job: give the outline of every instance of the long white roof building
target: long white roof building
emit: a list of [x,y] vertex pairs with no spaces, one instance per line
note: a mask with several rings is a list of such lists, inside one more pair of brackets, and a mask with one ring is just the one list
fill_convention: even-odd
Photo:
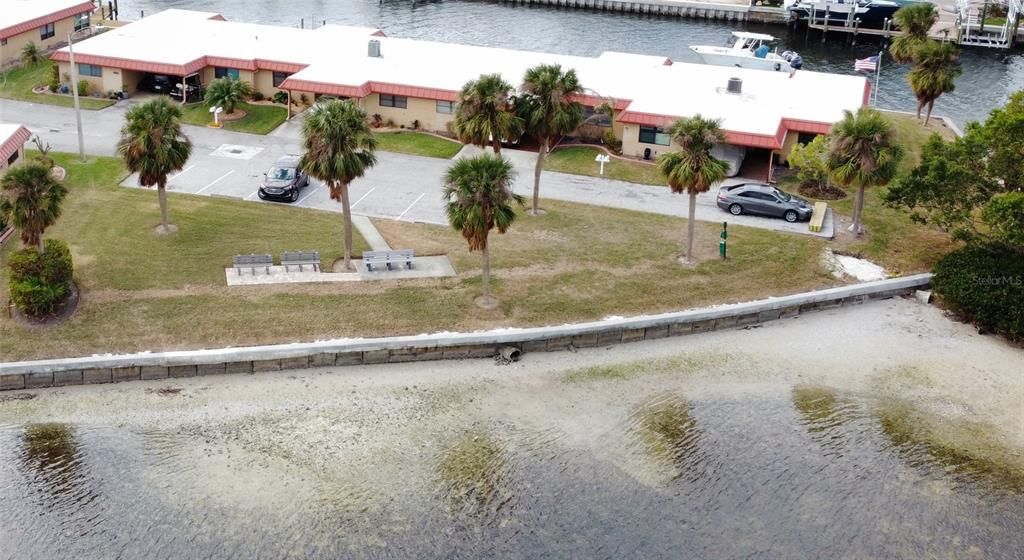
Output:
[[[788,131],[824,133],[849,110],[855,110],[866,103],[869,82],[863,77],[799,70],[792,74],[674,62],[667,57],[606,52],[596,58],[388,37],[379,29],[330,25],[311,30],[224,21],[217,13],[169,10],[81,42],[75,48],[77,62],[107,67],[184,76],[210,66],[225,66],[252,71],[267,70],[291,74],[278,87],[289,90],[360,98],[375,93],[454,101],[462,84],[485,73],[500,73],[509,83],[518,84],[527,68],[542,63],[556,63],[576,70],[588,93],[584,101],[591,106],[610,101],[617,110],[617,122],[660,127],[675,118],[698,114],[721,119],[730,144],[779,149]],[[729,78],[742,79],[742,94],[727,93],[726,88]],[[380,56],[369,56],[368,41],[379,41]],[[65,48],[54,55],[55,60],[67,61]]]

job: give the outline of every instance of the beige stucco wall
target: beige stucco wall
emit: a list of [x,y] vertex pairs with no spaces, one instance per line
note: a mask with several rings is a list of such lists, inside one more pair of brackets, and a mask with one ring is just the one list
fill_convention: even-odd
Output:
[[8,38],[6,45],[0,45],[0,67],[15,63],[19,60],[22,48],[30,42],[34,42],[41,49],[48,50],[61,46],[67,43],[68,34],[73,32],[75,16],[55,22],[55,36],[45,40],[40,39],[40,31],[38,27],[17,35]]
[[640,126],[635,124],[622,124],[622,151],[623,155],[634,157],[642,157],[645,149],[650,147],[652,160],[660,154],[674,149],[671,144],[666,146],[653,144],[639,143],[639,132]]
[[380,106],[378,94],[372,93],[361,100],[361,106],[369,116],[379,114],[385,122],[392,118],[399,127],[403,125],[407,128],[412,128],[413,121],[418,120],[420,128],[431,131],[446,132],[448,123],[454,121],[454,114],[437,113],[436,100],[412,97],[408,98],[407,108],[404,109]]
[[798,143],[799,133],[792,131],[788,131],[784,139],[783,144],[780,150],[776,151],[778,155],[777,160],[780,163],[787,163],[787,159],[794,146]]
[[[24,145],[21,145],[18,150],[18,157],[14,163],[16,164],[24,160],[25,156],[25,150]],[[8,167],[8,162],[7,158],[2,158],[0,161],[0,175],[2,175],[2,171]]]

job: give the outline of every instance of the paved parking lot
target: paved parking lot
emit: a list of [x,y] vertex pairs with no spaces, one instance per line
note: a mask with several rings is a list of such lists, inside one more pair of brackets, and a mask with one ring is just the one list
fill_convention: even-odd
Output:
[[[443,175],[450,164],[449,160],[383,152],[378,152],[378,165],[350,185],[353,215],[444,225],[446,221],[440,192]],[[169,190],[207,196],[224,196],[271,204],[287,204],[259,200],[257,190],[264,174],[280,156],[302,152],[298,139],[276,134],[278,141],[261,145],[226,144],[203,146],[197,145],[187,166],[169,179]],[[542,197],[685,217],[687,210],[687,197],[673,194],[665,187],[638,185],[599,178],[546,172],[542,180]],[[790,224],[782,220],[748,216],[730,216],[715,205],[715,192],[698,196],[697,219],[706,221],[721,222],[786,232],[832,237],[832,215],[827,217],[825,226],[820,234],[810,233],[805,222]],[[536,154],[505,149],[502,154],[512,161],[517,172],[515,191],[528,197],[532,194],[533,165]],[[329,197],[328,188],[312,178],[294,206],[340,211],[340,205]],[[137,188],[137,178],[132,175],[122,184]],[[459,155],[477,152],[478,148],[466,147]]]

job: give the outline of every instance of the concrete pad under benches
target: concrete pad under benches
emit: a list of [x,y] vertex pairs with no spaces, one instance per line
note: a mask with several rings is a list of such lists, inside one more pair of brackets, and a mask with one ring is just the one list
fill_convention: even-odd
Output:
[[352,259],[357,272],[341,273],[319,272],[307,266],[302,272],[292,264],[286,272],[284,266],[275,265],[270,267],[270,274],[266,273],[263,268],[258,268],[254,274],[248,269],[241,270],[241,274],[233,268],[225,268],[226,285],[231,286],[244,286],[278,284],[347,282],[370,280],[392,280],[414,278],[450,277],[457,275],[447,256],[429,256],[414,258],[412,269],[396,268],[392,270],[378,269],[368,272],[360,259]]

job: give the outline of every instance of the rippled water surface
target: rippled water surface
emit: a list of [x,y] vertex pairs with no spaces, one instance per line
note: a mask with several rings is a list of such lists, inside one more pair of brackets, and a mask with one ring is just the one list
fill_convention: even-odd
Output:
[[[670,391],[638,396],[609,418],[595,443],[582,442],[578,430],[590,417],[564,417],[529,426],[498,416],[443,431],[424,428],[421,436],[381,448],[370,455],[335,456],[327,469],[299,460],[282,460],[236,437],[214,437],[201,430],[169,433],[98,426],[55,424],[8,425],[0,428],[0,558],[223,558],[400,557],[759,558],[1018,558],[1024,547],[1024,492],[1019,474],[920,439],[901,412],[873,401],[812,388],[798,388],[785,397],[698,400]],[[345,423],[345,419],[317,416],[317,422]],[[325,445],[309,437],[309,446]]]
[[[687,46],[705,44],[718,45],[728,41],[729,31],[740,28],[740,24],[550,8],[512,6],[500,3],[453,0],[431,2],[400,0],[298,0],[285,2],[273,0],[120,0],[122,19],[136,19],[142,11],[149,14],[169,7],[216,11],[233,20],[298,26],[301,18],[308,27],[310,21],[377,26],[396,36],[594,56],[608,50],[666,55],[680,61],[697,62]],[[971,49],[963,51],[964,74],[958,79],[956,92],[942,96],[936,103],[936,113],[950,116],[959,123],[983,119],[991,109],[1002,104],[1010,92],[1024,88],[1024,58],[1018,53],[1008,57],[1001,50]],[[784,25],[749,25],[744,28],[783,37],[784,47],[800,51],[808,69],[852,74],[853,60],[878,53],[879,45],[868,42],[851,47],[835,32],[824,45],[816,32],[808,37],[803,31],[788,32]],[[879,107],[913,111],[916,103],[906,84],[906,67],[887,63],[881,73]]]

